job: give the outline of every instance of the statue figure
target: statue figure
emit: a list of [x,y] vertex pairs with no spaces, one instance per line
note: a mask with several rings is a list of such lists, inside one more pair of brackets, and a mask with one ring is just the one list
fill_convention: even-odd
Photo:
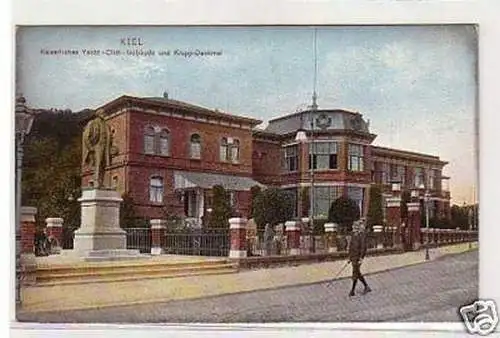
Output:
[[111,164],[111,157],[116,154],[116,150],[112,145],[112,135],[110,127],[106,123],[104,117],[104,111],[101,109],[95,113],[96,117],[87,124],[83,132],[83,158],[84,164],[93,168],[94,172],[94,187],[98,189],[104,187],[104,178],[105,168]]

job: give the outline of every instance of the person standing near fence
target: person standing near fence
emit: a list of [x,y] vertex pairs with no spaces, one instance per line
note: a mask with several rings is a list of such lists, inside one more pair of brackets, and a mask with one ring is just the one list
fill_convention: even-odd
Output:
[[359,280],[363,283],[364,287],[363,293],[365,294],[371,291],[371,289],[368,285],[363,275],[361,274],[360,267],[365,256],[367,251],[365,231],[364,230],[364,219],[362,219],[353,223],[351,239],[349,245],[349,261],[352,265],[352,287],[349,296],[354,296],[357,282]]

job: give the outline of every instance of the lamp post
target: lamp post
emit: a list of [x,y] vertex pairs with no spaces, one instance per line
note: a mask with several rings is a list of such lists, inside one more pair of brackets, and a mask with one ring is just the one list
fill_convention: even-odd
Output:
[[[468,211],[469,230],[470,234],[472,232],[473,216],[474,216],[472,207],[471,209],[470,207]],[[473,241],[469,240],[469,249],[472,249],[472,242]],[[471,206],[474,207],[474,206],[475,205]]]
[[429,251],[429,210],[430,194],[423,184],[421,184],[419,189],[425,189],[424,200],[425,215],[426,223],[426,236],[425,261],[430,260]]
[[21,304],[21,263],[20,261],[21,251],[21,177],[23,157],[23,145],[25,136],[30,132],[36,114],[26,106],[26,99],[22,96],[16,97],[15,112],[15,125],[16,169],[16,220],[15,224],[16,254],[16,277],[15,294],[16,304]]
[[296,142],[305,143],[309,141],[310,146],[309,149],[310,176],[310,181],[311,185],[309,197],[310,201],[309,210],[309,224],[311,236],[311,250],[314,251],[314,241],[313,237],[314,221],[314,149],[314,113],[317,109],[316,98],[316,93],[313,94],[313,103],[311,107],[310,130],[310,135],[309,140],[305,129],[300,129],[298,130],[295,138]]

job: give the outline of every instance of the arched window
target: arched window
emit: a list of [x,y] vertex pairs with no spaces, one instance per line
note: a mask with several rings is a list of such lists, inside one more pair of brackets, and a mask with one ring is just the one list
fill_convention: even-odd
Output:
[[234,140],[232,145],[231,148],[231,159],[233,163],[237,163],[239,162],[240,148],[240,144],[239,140]]
[[193,159],[200,159],[201,157],[201,138],[198,134],[194,134],[191,136],[190,143],[190,157]]
[[145,128],[144,135],[144,152],[147,154],[154,154],[155,152],[155,132],[153,127],[147,127]]
[[221,139],[220,150],[220,160],[223,161],[228,161],[229,153],[228,141],[225,137]]
[[160,133],[159,142],[159,151],[160,155],[165,156],[169,155],[169,134],[167,130],[163,129]]
[[150,190],[149,188],[150,196],[150,201],[156,203],[162,203],[163,201],[164,188],[163,185],[163,178],[158,176],[155,176],[150,178]]

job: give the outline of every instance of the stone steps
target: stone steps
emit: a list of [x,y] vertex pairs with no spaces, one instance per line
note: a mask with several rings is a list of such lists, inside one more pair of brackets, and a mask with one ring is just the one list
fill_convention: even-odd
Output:
[[115,282],[157,278],[170,278],[214,274],[221,274],[234,273],[238,271],[238,266],[230,261],[221,260],[217,261],[207,261],[183,263],[162,263],[130,264],[114,265],[108,264],[104,265],[84,266],[66,266],[38,267],[36,273],[36,286],[49,286],[88,283]]

